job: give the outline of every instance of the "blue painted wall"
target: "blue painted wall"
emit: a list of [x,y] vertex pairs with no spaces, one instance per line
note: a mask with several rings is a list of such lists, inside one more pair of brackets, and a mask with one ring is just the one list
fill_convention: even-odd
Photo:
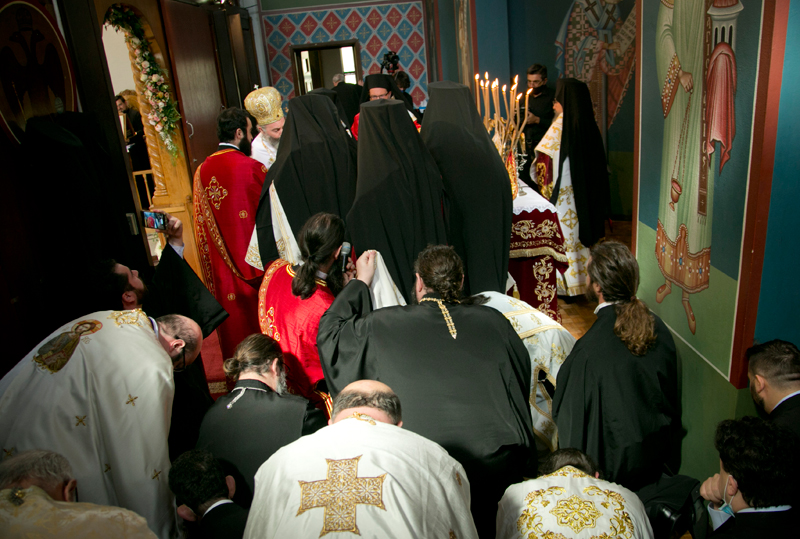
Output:
[[755,336],[758,343],[778,338],[790,341],[800,346],[800,317],[797,313],[797,306],[800,302],[800,290],[794,278],[794,272],[800,265],[800,251],[798,247],[797,234],[800,229],[800,213],[797,208],[800,203],[800,132],[797,128],[800,123],[800,102],[797,98],[800,93],[800,33],[791,30],[800,28],[800,0],[792,0],[790,8],[780,103],[778,128],[768,225],[768,230]]

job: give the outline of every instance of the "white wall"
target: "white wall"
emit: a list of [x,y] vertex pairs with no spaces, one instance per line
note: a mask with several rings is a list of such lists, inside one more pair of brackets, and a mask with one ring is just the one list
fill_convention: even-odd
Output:
[[117,95],[124,90],[136,90],[133,76],[127,47],[122,32],[117,32],[111,27],[104,26],[103,31],[103,41],[113,88],[115,95]]

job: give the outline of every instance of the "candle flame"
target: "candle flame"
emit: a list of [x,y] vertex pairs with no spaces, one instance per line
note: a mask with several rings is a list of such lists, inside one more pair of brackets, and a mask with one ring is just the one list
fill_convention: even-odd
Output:
[[485,72],[485,79],[487,80],[489,79],[488,72],[489,71]]
[[532,88],[531,88],[527,90],[526,95],[530,94],[532,92]]
[[478,73],[476,73],[475,76],[476,81],[480,78]]
[[519,76],[520,75],[516,75],[514,81],[515,85],[517,85],[518,84]]
[[506,92],[507,88],[507,85],[504,84],[502,87],[502,91],[505,92]]
[[496,80],[492,83],[491,87],[494,88],[496,88],[498,85],[498,81]]
[[516,100],[520,100],[523,94],[519,93],[521,94],[519,94],[516,96]]

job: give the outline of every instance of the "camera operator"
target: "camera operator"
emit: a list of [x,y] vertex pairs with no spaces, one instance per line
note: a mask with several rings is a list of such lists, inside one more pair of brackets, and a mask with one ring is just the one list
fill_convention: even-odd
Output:
[[[396,99],[403,102],[408,110],[411,119],[419,131],[421,126],[413,112],[413,106],[409,105],[403,97],[402,93],[397,86],[393,77],[386,74],[373,74],[365,77],[361,99],[361,104],[378,99]],[[360,113],[355,117],[351,131],[355,139],[358,139],[358,127]]]

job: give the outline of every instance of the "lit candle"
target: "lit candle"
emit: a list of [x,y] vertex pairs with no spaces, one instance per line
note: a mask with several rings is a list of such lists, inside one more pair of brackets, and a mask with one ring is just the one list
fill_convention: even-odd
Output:
[[497,79],[492,83],[492,93],[493,101],[495,109],[495,116],[494,114],[495,119],[499,118],[500,114],[499,97],[499,83]]
[[506,114],[506,115],[510,120],[509,108],[509,104],[507,90],[507,85],[503,85],[502,90],[505,108]]
[[480,109],[479,88],[479,78],[480,80],[479,74],[475,73],[475,89],[476,107],[478,111],[478,112],[480,116]]
[[482,82],[483,95],[484,107],[484,118],[485,124],[488,130],[488,124],[490,116],[489,91],[488,84],[483,81]]
[[520,129],[521,116],[520,105],[520,100],[522,95],[521,93],[516,95],[516,106],[515,104],[516,112],[516,119],[517,117],[515,128],[515,132],[513,141],[512,148],[516,145],[517,140],[519,139]]

